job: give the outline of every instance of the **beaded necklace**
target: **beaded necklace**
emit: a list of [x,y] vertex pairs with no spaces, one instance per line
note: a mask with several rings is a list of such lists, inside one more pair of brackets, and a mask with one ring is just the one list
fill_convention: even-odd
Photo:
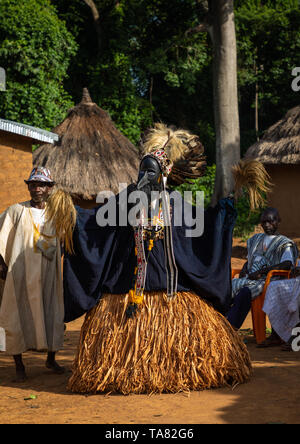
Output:
[[[154,246],[154,242],[159,239],[163,239],[164,228],[164,224],[162,216],[161,206],[158,215],[154,216],[153,220],[147,220],[142,216],[139,224],[134,228],[135,246],[135,253],[137,265],[136,266],[134,272],[132,287],[129,291],[129,304],[126,311],[127,316],[130,317],[134,314],[138,307],[143,302],[144,296],[144,289],[146,277],[147,264],[151,252]],[[145,242],[147,245],[147,255],[145,252]]]

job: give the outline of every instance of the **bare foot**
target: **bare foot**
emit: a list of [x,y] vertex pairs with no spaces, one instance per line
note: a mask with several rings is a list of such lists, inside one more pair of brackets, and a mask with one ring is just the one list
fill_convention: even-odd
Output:
[[65,372],[65,368],[61,366],[55,361],[48,361],[47,359],[46,363],[46,367],[51,370],[56,374],[64,374]]

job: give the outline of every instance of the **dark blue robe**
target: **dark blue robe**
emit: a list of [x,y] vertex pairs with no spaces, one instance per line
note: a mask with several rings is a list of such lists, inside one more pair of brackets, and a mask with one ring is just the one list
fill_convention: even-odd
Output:
[[[76,319],[92,308],[100,299],[103,293],[119,294],[126,293],[132,288],[134,270],[136,263],[134,233],[133,229],[130,225],[123,227],[99,227],[96,221],[97,208],[88,210],[77,207],[77,221],[73,236],[75,255],[64,254],[64,283],[65,323]],[[174,254],[178,272],[178,291],[192,291],[211,303],[220,313],[226,313],[230,305],[231,297],[231,264],[232,236],[236,213],[231,199],[222,199],[215,208],[209,207],[204,213],[204,233],[199,237],[185,237],[186,230],[191,228],[184,226],[172,226]],[[157,240],[154,245],[148,260],[147,273],[145,291],[155,291],[166,290],[167,279],[166,274],[163,240]]]

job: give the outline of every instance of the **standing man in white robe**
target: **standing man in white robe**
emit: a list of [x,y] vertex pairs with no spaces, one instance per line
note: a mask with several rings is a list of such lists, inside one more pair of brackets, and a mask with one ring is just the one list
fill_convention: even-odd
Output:
[[28,180],[25,180],[31,197],[30,201],[14,204],[0,215],[0,278],[4,283],[0,297],[0,326],[5,333],[6,352],[14,357],[16,368],[16,381],[21,382],[27,378],[21,354],[31,349],[48,351],[46,367],[59,374],[64,373],[64,368],[58,365],[55,359],[55,353],[63,347],[64,331],[64,312],[60,243],[57,238],[53,225],[45,219],[46,203],[54,184],[49,170],[42,167],[36,167],[32,171]]

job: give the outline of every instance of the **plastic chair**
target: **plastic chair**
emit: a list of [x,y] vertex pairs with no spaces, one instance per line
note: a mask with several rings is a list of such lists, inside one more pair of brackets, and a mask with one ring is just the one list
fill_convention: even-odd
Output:
[[[289,279],[290,277],[291,270],[271,270],[267,275],[263,290],[261,294],[251,302],[251,310],[253,329],[254,334],[257,344],[258,344],[266,340],[266,315],[262,310],[264,303],[265,295],[269,284],[273,276],[283,276]],[[232,279],[240,273],[242,269],[232,268]]]

